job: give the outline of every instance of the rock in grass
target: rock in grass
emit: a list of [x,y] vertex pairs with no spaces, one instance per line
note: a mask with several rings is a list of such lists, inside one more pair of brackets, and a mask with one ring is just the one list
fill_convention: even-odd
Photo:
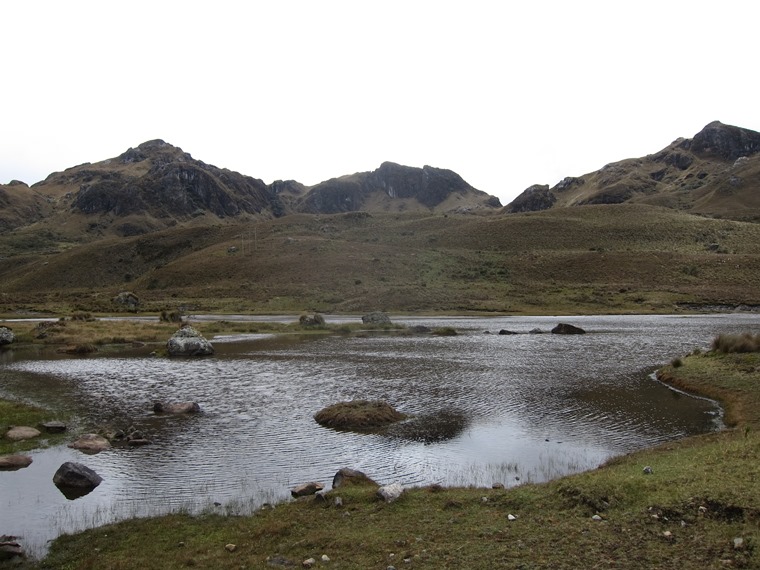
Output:
[[33,462],[32,457],[23,455],[8,455],[0,457],[0,470],[12,471],[27,467]]
[[297,486],[291,490],[291,494],[293,497],[297,497],[313,495],[319,491],[323,490],[324,486],[322,484],[315,482],[309,482]]
[[348,468],[341,468],[334,476],[332,486],[335,489],[343,486],[354,485],[376,485],[378,484],[364,473],[360,471]]
[[393,502],[399,499],[403,493],[404,489],[402,485],[398,482],[387,485],[380,487],[377,491],[377,496],[382,499],[387,503]]
[[376,311],[362,316],[362,321],[364,324],[381,325],[388,325],[392,324],[391,320],[387,314],[383,312]]
[[50,421],[39,424],[47,433],[61,433],[67,431],[67,426],[63,422],[57,421]]
[[200,332],[189,325],[185,325],[172,335],[167,344],[167,351],[170,356],[205,356],[214,354],[214,350],[211,344]]
[[20,441],[34,438],[40,436],[41,432],[35,428],[27,426],[13,426],[6,432],[5,437],[13,441]]
[[19,543],[12,540],[4,540],[0,542],[0,561],[8,561],[17,558],[23,558],[25,554]]
[[321,410],[314,415],[314,419],[322,426],[343,429],[371,429],[381,427],[406,419],[406,415],[396,410],[389,404],[382,401],[354,400],[335,404]]

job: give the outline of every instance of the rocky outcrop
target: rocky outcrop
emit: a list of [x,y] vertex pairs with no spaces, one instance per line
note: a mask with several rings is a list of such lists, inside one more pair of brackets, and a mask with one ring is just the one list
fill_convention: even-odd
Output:
[[434,209],[442,204],[453,195],[457,195],[484,209],[500,207],[498,199],[472,187],[453,171],[427,166],[420,168],[405,166],[390,162],[383,162],[379,168],[371,172],[365,172],[324,181],[311,188],[299,205],[299,210],[309,213],[336,213],[362,210],[371,196],[383,196],[390,200],[412,200],[428,209]]
[[98,475],[95,471],[80,463],[72,462],[66,462],[60,466],[54,475],[53,482],[63,493],[69,499],[77,498],[88,493],[98,486],[102,481],[102,477]]
[[33,461],[32,457],[24,455],[8,455],[4,456],[0,456],[0,470],[10,471],[28,467]]
[[13,343],[16,339],[15,335],[12,330],[8,327],[4,326],[0,326],[0,346],[8,345]]
[[749,156],[760,152],[760,133],[730,125],[726,125],[717,120],[708,125],[693,138],[689,144],[685,144],[684,147],[699,155],[715,156],[728,161],[734,161],[740,157]]
[[180,356],[185,357],[214,355],[214,349],[210,342],[197,330],[189,325],[185,325],[172,335],[167,344],[167,351],[170,356]]
[[536,184],[531,186],[525,190],[510,203],[505,207],[505,211],[511,213],[538,211],[548,209],[552,207],[557,199],[555,195],[551,193],[548,185],[540,185]]
[[120,292],[116,297],[115,296],[112,300],[115,304],[119,305],[131,311],[136,310],[139,306],[139,298],[134,293],[127,291]]

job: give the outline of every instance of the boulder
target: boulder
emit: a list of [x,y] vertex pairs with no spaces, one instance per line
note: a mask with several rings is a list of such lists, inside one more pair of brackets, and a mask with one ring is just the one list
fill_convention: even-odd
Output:
[[123,291],[125,292],[120,292],[117,296],[113,298],[113,302],[119,305],[123,305],[130,310],[136,310],[139,305],[139,299],[133,292]]
[[376,485],[378,484],[364,473],[360,471],[348,468],[341,468],[335,475],[333,479],[332,486],[334,489],[339,487],[351,485],[363,485],[367,484]]
[[0,456],[0,470],[8,470],[6,471],[16,470],[27,467],[33,462],[32,458],[30,456],[20,455],[8,455],[6,456]]
[[290,490],[293,497],[299,497],[313,495],[319,491],[323,490],[324,486],[322,484],[315,482],[309,482],[297,486]]
[[396,501],[403,494],[404,490],[403,486],[399,483],[392,483],[392,484],[380,487],[377,491],[377,496],[382,499],[387,503],[390,503]]
[[34,438],[40,436],[41,432],[35,428],[26,426],[13,426],[6,432],[5,437],[13,441],[20,441]]
[[325,320],[323,316],[318,313],[313,314],[315,315],[302,315],[299,320],[300,325],[306,327],[321,326],[325,325]]
[[501,329],[498,334],[501,335],[515,335],[519,333],[505,329]]
[[0,326],[0,346],[12,344],[16,339],[15,335],[9,327],[4,326]]
[[167,344],[167,349],[170,356],[205,356],[214,354],[214,349],[210,342],[203,337],[201,333],[189,325],[185,325],[172,335]]
[[362,317],[362,321],[364,324],[381,325],[388,325],[392,324],[390,319],[388,315],[383,312],[376,311],[363,316]]
[[155,402],[152,410],[156,413],[177,414],[184,414],[199,413],[201,410],[199,404],[195,402],[180,402],[164,404],[160,402]]
[[[80,463],[72,462],[66,462],[61,465],[54,475],[53,480],[54,484],[62,491],[67,498],[75,498],[87,493],[98,486],[102,482],[102,478],[94,471],[88,467]],[[66,492],[71,490],[71,494]]]
[[97,434],[90,433],[81,435],[77,440],[69,444],[68,447],[90,454],[96,454],[111,447],[109,440]]
[[585,330],[579,327],[572,325],[564,323],[560,323],[550,331],[553,334],[562,334],[566,335],[579,334],[584,334],[587,332]]

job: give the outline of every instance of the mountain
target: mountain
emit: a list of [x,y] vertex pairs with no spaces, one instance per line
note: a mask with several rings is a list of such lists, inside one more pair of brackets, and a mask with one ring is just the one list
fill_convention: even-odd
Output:
[[678,139],[660,151],[642,158],[627,159],[609,164],[599,170],[576,177],[567,177],[553,187],[546,185],[532,185],[504,208],[505,212],[515,213],[594,204],[640,203],[661,206],[700,215],[750,221],[760,221],[760,133],[716,121],[709,124],[691,139]]
[[497,208],[501,206],[498,199],[472,187],[453,171],[426,166],[420,169],[384,161],[377,170],[331,179],[312,187],[299,204],[300,211],[308,213],[336,213],[363,210],[447,210],[466,211],[472,209]]
[[31,188],[20,182],[0,186],[0,232],[40,222],[53,226],[69,239],[107,235],[127,236],[144,234],[176,226],[217,224],[254,219],[267,219],[300,212],[319,214],[354,211],[446,211],[501,208],[498,199],[473,188],[454,172],[427,166],[421,169],[385,163],[374,171],[332,179],[310,188],[293,180],[277,181],[267,185],[262,180],[204,163],[179,148],[160,140],[151,140],[116,157],[92,164],[87,163],[54,173]]

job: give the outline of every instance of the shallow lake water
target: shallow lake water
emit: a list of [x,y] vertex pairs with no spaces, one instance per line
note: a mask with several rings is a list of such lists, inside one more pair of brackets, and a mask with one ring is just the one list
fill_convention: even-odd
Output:
[[[538,482],[595,467],[612,456],[720,427],[720,413],[714,402],[672,391],[651,378],[655,368],[696,348],[705,349],[719,332],[760,332],[760,314],[700,316],[657,316],[438,318],[395,317],[394,323],[457,328],[458,336],[410,335],[372,333],[356,336],[245,335],[213,338],[216,356],[202,359],[160,359],[142,352],[73,357],[8,350],[0,352],[0,397],[19,397],[36,404],[70,410],[76,417],[74,429],[138,427],[153,443],[139,448],[115,448],[92,456],[61,446],[29,453],[34,461],[28,469],[0,473],[0,534],[19,536],[28,552],[40,556],[54,536],[135,516],[157,515],[171,511],[248,513],[264,503],[286,499],[292,486],[314,480],[329,488],[334,473],[343,466],[362,470],[382,484],[491,486]],[[384,400],[417,419],[381,434],[341,432],[321,427],[313,419],[314,413],[331,403],[359,398]],[[53,472],[65,461],[83,462],[104,478],[92,494],[68,501],[52,483]],[[190,416],[156,416],[151,409],[155,401],[197,401],[204,412]],[[527,334],[537,328],[546,332],[562,320],[585,328],[587,335]],[[328,317],[328,322],[359,320],[346,317]],[[497,335],[501,328],[522,334]]]

